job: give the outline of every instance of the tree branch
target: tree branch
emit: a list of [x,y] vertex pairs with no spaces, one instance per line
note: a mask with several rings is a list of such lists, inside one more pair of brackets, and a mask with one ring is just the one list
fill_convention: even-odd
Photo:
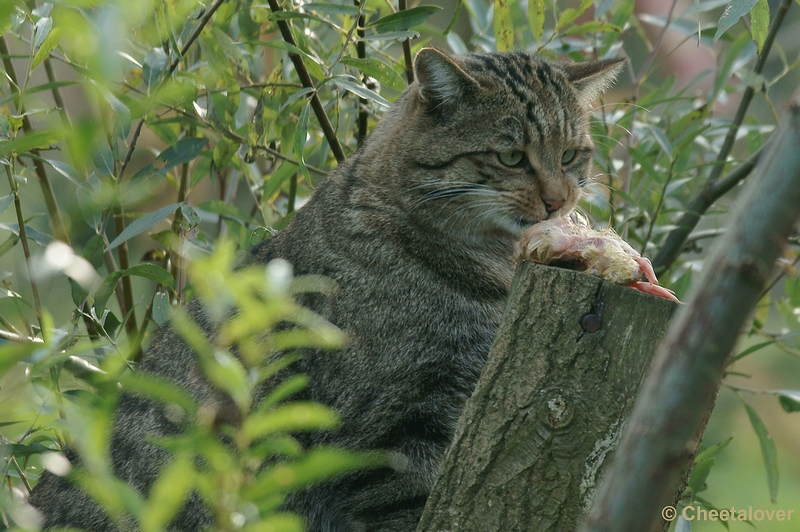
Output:
[[791,103],[787,120],[773,137],[770,149],[758,165],[757,174],[737,201],[729,218],[729,228],[712,250],[702,277],[678,314],[658,350],[653,368],[645,383],[614,460],[584,527],[583,532],[636,532],[651,529],[660,519],[662,508],[667,505],[680,481],[681,470],[697,448],[707,415],[719,388],[726,362],[749,313],[758,301],[776,260],[786,245],[794,224],[800,215],[800,98],[799,92]]
[[[39,158],[39,150],[34,149],[30,151],[34,154],[34,168],[44,197],[54,234],[57,239],[70,245],[70,238],[62,217],[53,189],[43,163]],[[24,107],[19,90],[19,85],[10,55],[4,37],[0,37],[0,53],[3,57],[3,64],[10,81],[10,88],[17,100],[17,111],[22,117],[22,128],[27,135],[32,129],[28,116],[24,112]]]
[[[765,149],[765,145],[754,153],[745,161],[723,178],[717,180],[709,186],[708,183],[690,202],[676,228],[672,230],[653,261],[653,265],[657,275],[663,273],[681,252],[688,241],[691,232],[696,226],[705,212],[720,198],[748,176],[754,168]],[[679,233],[683,236],[680,240],[671,237]],[[669,263],[664,263],[665,257],[672,257]],[[675,249],[671,246],[680,246]]]
[[[402,42],[407,80],[409,85],[414,82],[413,59],[411,55],[410,40],[408,38]],[[398,13],[407,9],[407,4],[406,0],[398,0]]]
[[[339,163],[342,163],[346,158],[342,147],[328,118],[310,75],[303,62],[302,58],[297,54],[289,52],[289,55],[294,65],[303,86],[313,90],[310,99],[312,108],[335,157]],[[280,19],[276,21],[279,29],[285,42],[295,47],[297,47],[289,25],[287,21]],[[268,0],[269,6],[273,13],[278,13],[282,11],[276,0]]]
[[[663,272],[671,266],[681,253],[686,240],[702,216],[713,201],[699,211],[698,207],[705,203],[703,199],[696,204],[694,200],[687,210],[678,222],[677,227],[668,234],[664,243],[653,260],[653,265],[657,273]],[[718,155],[715,164],[700,196],[708,195],[713,189],[725,168],[725,163],[733,147],[737,133],[744,119],[755,92],[753,85],[748,85],[743,94],[741,102]],[[766,62],[773,43],[793,0],[783,0],[776,14],[762,48],[762,52],[757,61],[753,71],[756,75],[760,74]]]

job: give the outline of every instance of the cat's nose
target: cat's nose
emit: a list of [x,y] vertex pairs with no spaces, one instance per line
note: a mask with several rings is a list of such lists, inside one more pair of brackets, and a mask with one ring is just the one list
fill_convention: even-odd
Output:
[[565,200],[561,199],[550,199],[542,198],[545,205],[547,213],[551,213],[557,210],[565,204]]

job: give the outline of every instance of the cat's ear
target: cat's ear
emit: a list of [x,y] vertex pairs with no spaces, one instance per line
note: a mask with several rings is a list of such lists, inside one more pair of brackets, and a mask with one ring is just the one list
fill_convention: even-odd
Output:
[[424,48],[418,52],[414,63],[414,67],[420,93],[423,98],[435,107],[452,102],[458,102],[470,92],[480,87],[478,82],[463,70],[455,61],[445,54],[434,48]]
[[589,106],[613,83],[623,67],[625,60],[602,60],[561,64],[569,79],[578,90],[581,102],[585,106]]

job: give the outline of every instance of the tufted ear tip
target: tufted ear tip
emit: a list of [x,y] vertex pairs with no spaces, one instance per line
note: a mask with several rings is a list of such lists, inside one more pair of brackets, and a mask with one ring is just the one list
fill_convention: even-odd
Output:
[[478,86],[477,82],[463,70],[453,58],[434,48],[424,48],[418,52],[414,64],[415,73],[418,84],[418,89],[423,99],[430,102],[435,106],[457,101],[462,98],[473,88]]
[[568,78],[578,90],[582,103],[589,106],[614,82],[624,66],[624,59],[612,59],[581,62],[561,65],[566,73]]

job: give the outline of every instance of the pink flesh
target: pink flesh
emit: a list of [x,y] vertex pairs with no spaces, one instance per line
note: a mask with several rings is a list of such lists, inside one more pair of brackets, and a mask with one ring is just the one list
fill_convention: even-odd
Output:
[[630,287],[646,293],[680,303],[678,299],[674,294],[674,292],[664,287],[656,285],[650,282],[636,282],[629,285]]

